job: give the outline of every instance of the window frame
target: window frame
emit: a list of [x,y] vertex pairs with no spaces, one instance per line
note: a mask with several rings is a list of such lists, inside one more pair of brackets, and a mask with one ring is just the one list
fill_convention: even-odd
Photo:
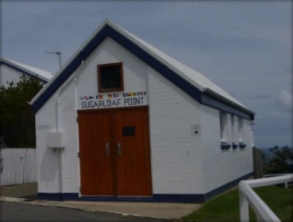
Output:
[[220,111],[220,138],[222,142],[226,142],[227,140],[227,121],[228,123],[227,118],[227,113]]
[[243,140],[243,119],[240,117],[238,117],[238,133],[239,137],[238,135],[239,139],[239,142],[242,142]]
[[[124,84],[123,63],[121,62],[117,62],[119,63],[113,63],[101,64],[97,65],[98,84],[98,92],[100,93],[109,92],[124,91]],[[120,71],[119,75],[120,73],[121,86],[116,88],[102,89],[101,82],[101,70],[103,67],[107,67],[108,66],[119,66]]]
[[235,138],[234,131],[235,123],[235,119],[234,115],[231,114],[231,132],[232,142],[234,142]]

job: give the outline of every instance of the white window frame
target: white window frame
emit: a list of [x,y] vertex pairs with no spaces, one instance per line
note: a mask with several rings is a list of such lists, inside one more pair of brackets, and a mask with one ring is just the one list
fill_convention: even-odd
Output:
[[235,120],[235,116],[233,115],[231,115],[231,130],[232,142],[236,142],[233,140],[235,139],[234,136],[234,132]]
[[243,118],[239,117],[238,118],[238,128],[239,142],[243,142]]
[[227,138],[227,113],[223,112],[220,111],[220,134],[221,142],[226,142]]

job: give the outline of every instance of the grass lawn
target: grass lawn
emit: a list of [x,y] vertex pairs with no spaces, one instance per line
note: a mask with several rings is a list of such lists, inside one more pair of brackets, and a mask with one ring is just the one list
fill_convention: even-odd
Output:
[[[236,189],[221,195],[209,201],[196,211],[194,213],[190,214],[183,218],[182,217],[183,221],[239,221],[240,216],[239,209],[239,191],[240,190]],[[273,186],[269,186],[254,188],[254,190],[260,197],[282,221],[293,221],[293,188],[288,188],[280,187],[275,185]],[[250,221],[256,221],[256,217],[252,209],[250,209]]]

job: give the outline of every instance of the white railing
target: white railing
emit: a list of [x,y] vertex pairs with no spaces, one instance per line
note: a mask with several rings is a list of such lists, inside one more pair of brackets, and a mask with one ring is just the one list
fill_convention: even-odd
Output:
[[250,180],[241,181],[239,184],[240,206],[240,218],[241,222],[245,222],[249,221],[249,204],[255,213],[258,221],[267,221],[280,222],[280,220],[272,211],[262,200],[253,190],[252,188],[277,184],[286,183],[292,181],[293,181],[293,174],[289,174],[287,175],[260,179]]
[[[264,174],[263,177],[266,178],[274,177],[279,176],[292,175],[289,173],[285,173],[281,174]],[[288,188],[288,182],[285,182],[285,188]]]

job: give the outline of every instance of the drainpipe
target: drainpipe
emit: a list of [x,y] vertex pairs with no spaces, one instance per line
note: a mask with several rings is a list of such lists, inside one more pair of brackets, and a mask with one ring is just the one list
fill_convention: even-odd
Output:
[[[61,93],[63,89],[76,75],[80,70],[84,63],[84,61],[83,59],[80,65],[74,74],[70,76],[68,80],[64,83],[62,85],[59,89],[57,95],[56,106],[57,108],[56,123],[57,132],[60,132],[60,109],[61,103],[60,99]],[[64,191],[63,174],[63,155],[64,149],[59,149],[60,151],[59,159],[60,163],[60,185],[59,183],[60,191],[60,199],[62,202],[63,198],[62,195]],[[76,95],[74,96],[76,97]],[[76,102],[76,98],[75,99]]]

